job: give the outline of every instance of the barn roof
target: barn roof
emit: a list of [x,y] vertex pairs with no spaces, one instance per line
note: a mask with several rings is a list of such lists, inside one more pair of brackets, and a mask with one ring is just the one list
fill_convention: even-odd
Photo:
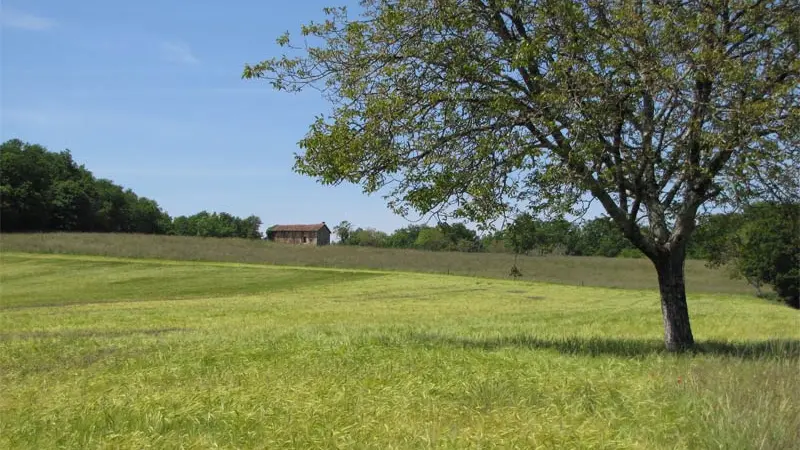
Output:
[[323,228],[327,228],[325,222],[315,224],[302,224],[280,225],[275,225],[269,228],[269,231],[317,231]]

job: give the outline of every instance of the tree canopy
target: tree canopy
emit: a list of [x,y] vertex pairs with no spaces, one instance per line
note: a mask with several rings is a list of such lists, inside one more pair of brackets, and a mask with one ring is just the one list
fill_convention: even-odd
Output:
[[711,216],[720,219],[712,221],[717,225],[723,225],[715,230],[718,234],[704,247],[710,267],[728,264],[732,269],[732,276],[743,277],[760,292],[761,285],[771,285],[779,299],[795,309],[800,309],[800,203],[786,203],[762,202],[746,207],[742,213],[723,216]]
[[720,207],[767,196],[797,197],[800,124],[797,81],[800,70],[800,7],[795,0],[716,0],[624,2],[553,0],[363,0],[359,16],[351,19],[346,8],[326,8],[327,20],[302,26],[306,46],[294,46],[288,33],[277,42],[300,55],[288,54],[245,66],[243,77],[269,79],[277,89],[295,91],[315,86],[334,107],[330,116],[318,116],[300,143],[303,153],[296,157],[295,169],[326,184],[357,183],[367,192],[387,191],[388,204],[398,212],[443,212],[485,224],[515,209],[581,214],[586,198],[598,201],[631,243],[653,261],[660,279],[666,346],[674,351],[692,347],[694,341],[689,323],[683,274],[686,246],[702,207]]
[[0,191],[2,200],[0,228],[4,231],[79,231],[148,233],[165,234],[170,230],[171,220],[155,201],[138,195],[106,179],[96,179],[93,174],[82,165],[77,164],[69,151],[51,152],[39,145],[25,143],[18,139],[11,139],[0,145]]
[[203,212],[190,216],[180,216],[173,219],[154,200],[139,196],[130,189],[126,189],[107,179],[98,179],[87,169],[74,161],[69,151],[53,152],[38,144],[31,144],[12,138],[0,145],[0,229],[4,232],[60,231],[103,232],[120,232],[220,237],[261,238],[261,220],[256,216],[240,218],[224,212],[216,213]]

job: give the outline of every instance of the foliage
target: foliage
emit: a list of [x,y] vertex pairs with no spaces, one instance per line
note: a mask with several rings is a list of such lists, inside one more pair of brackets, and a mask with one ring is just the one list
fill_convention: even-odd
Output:
[[254,239],[259,239],[263,237],[260,229],[262,222],[257,216],[250,216],[246,218],[240,218],[224,212],[220,213],[210,213],[207,211],[203,211],[191,216],[179,216],[174,219],[172,232],[170,234],[186,236],[217,237],[234,237]]
[[387,239],[387,246],[391,248],[414,248],[420,233],[426,226],[411,225],[406,227],[395,230]]
[[[700,207],[719,206],[766,196],[797,196],[800,171],[800,90],[796,89],[800,72],[800,7],[795,0],[746,1],[630,2],[490,0],[401,0],[394,2],[366,0],[359,18],[349,18],[346,8],[326,8],[327,20],[301,28],[306,45],[299,56],[286,55],[245,66],[243,78],[268,78],[278,90],[298,91],[310,86],[321,89],[334,109],[329,115],[317,117],[301,144],[294,169],[325,184],[358,183],[369,193],[388,190],[387,198],[394,211],[450,214],[485,225],[519,206],[559,214],[583,212],[581,200],[595,198],[629,241],[655,263],[661,284],[666,346],[678,351],[691,347],[693,342],[683,281],[686,250]],[[288,34],[278,39],[279,45],[295,49]],[[646,217],[648,230],[639,226]]]
[[759,291],[762,285],[769,285],[773,287],[777,296],[789,306],[800,309],[800,203],[768,203],[764,202],[748,206],[742,213],[723,216],[729,219],[726,223],[735,225],[719,235],[707,248],[709,255],[709,264],[714,267],[726,264],[732,265],[734,276],[742,276]]
[[[788,143],[798,139],[796,89],[798,62],[796,6],[792,1],[746,2],[734,5],[687,3],[608,4],[592,2],[481,2],[403,0],[390,4],[367,0],[360,18],[350,18],[345,8],[327,8],[328,20],[303,26],[303,34],[321,45],[305,47],[301,57],[284,56],[245,66],[244,78],[269,78],[277,89],[300,90],[310,85],[322,88],[335,109],[329,119],[319,117],[301,143],[305,153],[297,157],[296,169],[325,183],[357,182],[370,192],[392,187],[390,204],[401,214],[411,208],[427,213],[452,204],[452,214],[485,223],[508,210],[515,201],[566,213],[587,193],[597,198],[631,241],[651,258],[685,245],[700,205],[727,202],[770,190],[791,192],[797,149]],[[642,213],[647,216],[653,231],[644,235],[637,224]],[[293,49],[287,34],[278,43]]]
[[[501,235],[493,238],[503,240],[507,248],[516,253],[527,253],[535,249],[541,255],[558,253],[567,255],[586,256],[597,256],[614,257],[622,255],[624,251],[635,249],[609,217],[600,217],[586,221],[581,224],[574,224],[564,219],[546,220],[535,219],[529,214],[525,213],[516,217]],[[625,255],[634,255],[629,252]]]
[[333,231],[338,238],[340,244],[348,244],[349,242],[352,231],[352,224],[347,221],[343,221],[334,227]]
[[553,220],[541,221],[538,230],[540,236],[539,240],[541,244],[539,249],[542,254],[557,253],[571,255],[594,255],[579,249],[582,244],[580,240],[582,230],[580,225],[575,224],[562,218],[558,218]]
[[538,235],[537,237],[537,223],[530,214],[520,214],[514,221],[505,231],[503,235],[505,244],[516,254],[524,254],[533,249],[541,243]]
[[529,213],[524,213],[517,216],[502,236],[505,241],[507,247],[516,253],[525,253],[535,250],[540,254],[593,255],[593,253],[584,251],[581,240],[581,228],[562,218],[551,220],[534,219]]
[[451,251],[458,251],[473,252],[481,250],[480,241],[475,231],[470,229],[462,223],[455,223],[451,224],[444,222],[438,224],[436,228],[440,233],[443,244],[443,249]]
[[688,246],[687,252],[692,257],[709,261],[715,266],[719,266],[723,259],[727,259],[731,256],[726,254],[732,249],[730,245],[730,240],[743,225],[744,216],[739,213],[720,213],[707,215],[702,218],[698,222],[697,228]]
[[442,251],[446,249],[447,243],[446,237],[443,231],[440,228],[426,227],[421,229],[415,241],[414,246],[419,249],[435,251]]
[[347,241],[347,244],[356,246],[377,247],[385,247],[388,236],[386,233],[373,228],[363,228],[359,227],[353,231]]
[[85,167],[73,161],[70,151],[50,152],[41,145],[25,143],[18,139],[5,141],[0,148],[0,228],[3,232],[46,231],[117,232],[153,234],[169,234],[194,236],[260,238],[261,219],[256,216],[241,218],[225,213],[211,213],[204,211],[189,217],[180,216],[173,219],[153,200],[136,195],[132,190],[123,188],[106,179],[97,179]]
[[506,232],[503,230],[498,230],[485,233],[480,239],[481,247],[484,251],[492,253],[500,253],[508,251],[508,246],[506,243]]
[[345,229],[334,228],[345,233],[346,239],[340,239],[341,244],[377,247],[400,248],[411,248],[435,251],[455,251],[474,252],[482,250],[481,242],[475,231],[460,223],[449,224],[441,223],[434,227],[427,225],[413,225],[395,230],[392,234],[388,234],[371,228],[358,228],[352,231],[352,225],[345,221],[339,227],[346,225]]
[[172,221],[155,201],[137,195],[129,189],[125,189],[106,179],[97,179],[84,166],[76,164],[68,150],[60,152],[50,152],[40,145],[25,143],[17,139],[5,141],[0,147],[0,192],[2,199],[0,228],[5,232],[14,231],[76,231],[127,232],[157,234],[168,233]]
[[607,217],[600,217],[587,222],[581,229],[581,248],[585,255],[605,256],[610,257],[618,256],[623,250],[630,249],[634,249],[630,241],[626,239],[613,220]]

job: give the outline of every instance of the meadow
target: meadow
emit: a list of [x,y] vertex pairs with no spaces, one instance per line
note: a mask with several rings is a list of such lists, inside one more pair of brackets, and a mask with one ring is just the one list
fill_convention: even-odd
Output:
[[20,448],[425,448],[794,449],[800,441],[800,390],[796,389],[800,352],[800,313],[747,295],[692,292],[689,305],[699,349],[694,354],[674,355],[663,352],[658,294],[651,289],[622,289],[394,271],[315,268],[242,263],[152,260],[11,251],[4,235],[0,276],[0,448]]
[[[259,240],[102,233],[13,233],[0,236],[0,247],[4,251],[88,255],[148,259],[248,263],[290,266],[319,267],[431,273],[502,279],[509,279],[509,273],[514,261],[514,255],[501,253],[437,252],[414,250],[340,246],[327,246],[323,247],[282,245]],[[652,263],[644,259],[564,256],[519,256],[517,264],[522,273],[520,280],[553,283],[576,286],[591,286],[630,289],[657,289],[657,281]],[[704,261],[690,260],[686,264],[687,289],[696,292],[743,294],[755,295],[755,290],[743,280],[731,278],[726,270],[706,268]]]

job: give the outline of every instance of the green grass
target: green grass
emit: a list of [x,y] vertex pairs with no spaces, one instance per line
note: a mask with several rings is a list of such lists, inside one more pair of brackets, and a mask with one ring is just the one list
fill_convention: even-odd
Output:
[[151,261],[3,253],[0,274],[0,448],[436,448],[793,449],[800,440],[800,390],[796,389],[800,355],[800,313],[746,296],[691,293],[690,310],[699,347],[696,354],[677,356],[662,351],[660,308],[653,290],[623,290],[424,274],[295,269],[239,264]]
[[[344,246],[311,247],[283,245],[251,240],[98,233],[42,233],[36,234],[3,234],[0,238],[0,245],[4,251],[70,254],[173,260],[212,261],[297,266],[325,267],[437,273],[507,279],[514,260],[511,254],[444,252],[433,252],[410,250],[364,248]],[[653,265],[648,260],[622,258],[545,256],[541,257],[520,257],[518,263],[523,275],[522,280],[580,286],[591,286],[633,289],[650,289],[658,287]],[[692,292],[728,293],[754,295],[754,289],[741,280],[732,280],[724,270],[713,270],[706,267],[702,261],[686,261],[687,289]]]
[[[39,255],[10,255],[14,270],[13,275],[4,277],[0,307],[15,307],[54,306],[81,303],[145,301],[202,297],[209,298],[275,292],[294,289],[299,285],[308,288],[324,284],[338,283],[375,276],[365,272],[341,271],[312,271],[300,269],[266,270],[258,266],[239,266],[234,278],[229,271],[220,270],[219,265],[174,265],[166,272],[163,263],[136,262],[91,258],[84,259],[43,257]],[[36,281],[46,278],[46,282]]]

